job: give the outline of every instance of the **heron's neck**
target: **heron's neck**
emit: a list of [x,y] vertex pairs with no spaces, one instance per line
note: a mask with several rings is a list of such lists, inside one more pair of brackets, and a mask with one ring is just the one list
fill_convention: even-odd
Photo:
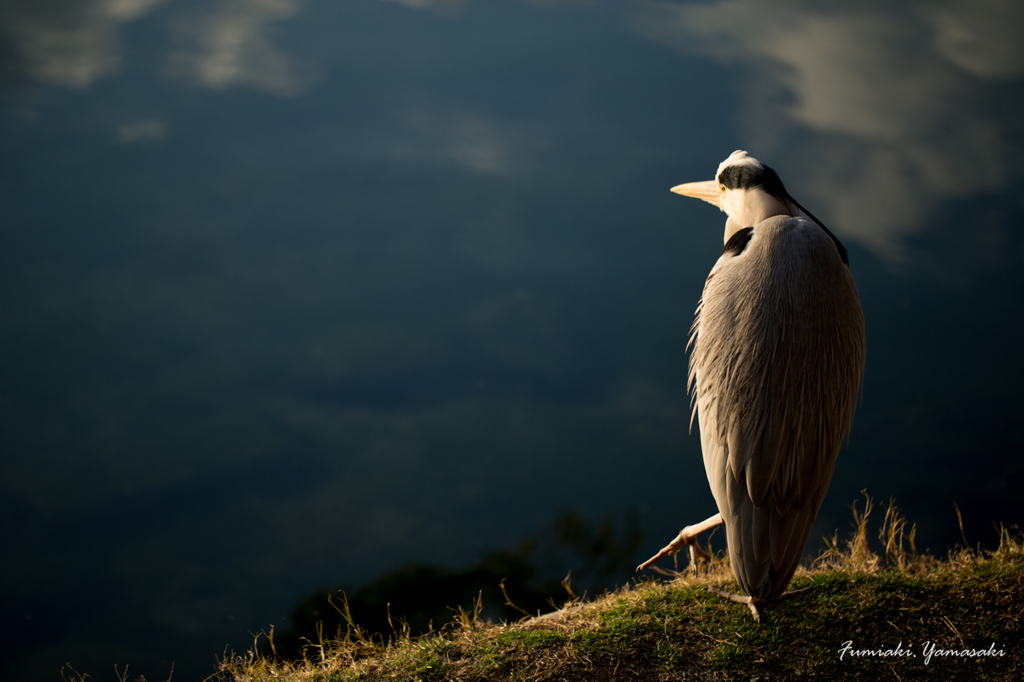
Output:
[[724,238],[724,243],[728,241],[735,232],[746,227],[752,227],[769,218],[777,215],[796,216],[798,212],[795,206],[790,203],[764,191],[759,187],[749,189],[731,190],[726,194],[722,207],[728,216]]

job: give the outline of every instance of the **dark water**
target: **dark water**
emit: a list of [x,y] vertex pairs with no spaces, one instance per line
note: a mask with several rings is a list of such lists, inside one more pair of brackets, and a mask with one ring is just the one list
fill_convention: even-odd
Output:
[[0,372],[3,680],[56,680],[65,661],[98,680],[112,680],[115,663],[149,679],[200,680],[227,646],[244,650],[259,629],[285,625],[291,605],[314,588],[361,585],[410,561],[465,568],[487,551],[507,548],[568,510],[593,519],[637,512],[648,552],[713,509],[695,434],[689,435],[685,343],[703,281],[720,250],[724,215],[667,191],[675,183],[709,178],[732,149],[745,148],[777,170],[791,193],[844,240],[862,297],[870,343],[863,401],[813,538],[849,527],[849,505],[863,488],[879,499],[895,497],[919,528],[919,544],[940,553],[960,539],[953,504],[961,506],[970,542],[994,543],[993,522],[1021,523],[1024,245],[1021,216],[1024,11],[1014,2],[873,3],[824,9],[815,3],[386,0],[8,1],[0,9]]

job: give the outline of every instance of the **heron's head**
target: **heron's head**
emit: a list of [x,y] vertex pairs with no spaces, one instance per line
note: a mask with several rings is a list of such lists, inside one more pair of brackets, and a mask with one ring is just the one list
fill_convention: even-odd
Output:
[[715,205],[728,215],[725,240],[736,230],[754,225],[772,216],[779,215],[797,216],[798,210],[775,171],[738,149],[719,165],[715,180],[682,184],[672,188],[672,192],[701,199]]

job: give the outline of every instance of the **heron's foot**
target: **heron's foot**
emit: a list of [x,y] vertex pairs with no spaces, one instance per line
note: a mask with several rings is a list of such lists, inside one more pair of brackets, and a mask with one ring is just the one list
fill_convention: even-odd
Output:
[[760,623],[761,617],[761,610],[768,602],[768,600],[752,597],[748,595],[741,595],[710,587],[707,587],[708,590],[722,597],[738,603],[747,605],[751,612],[755,621]]
[[812,587],[803,588],[786,592],[774,599],[769,600],[756,598],[746,595],[741,595],[710,587],[709,591],[735,602],[747,605],[750,609],[756,622],[760,622],[760,610],[769,604],[805,594],[811,591]]
[[661,558],[677,554],[684,546],[689,548],[691,567],[696,568],[696,560],[698,556],[706,560],[710,559],[708,553],[701,548],[697,541],[697,536],[702,532],[723,523],[721,514],[716,514],[703,522],[684,528],[673,541],[663,548],[655,555],[637,567],[638,572],[651,566]]
[[710,559],[708,553],[701,548],[697,541],[697,534],[691,532],[691,527],[687,527],[682,530],[676,538],[652,557],[637,567],[637,572],[650,567],[656,562],[664,557],[676,555],[679,551],[685,547],[689,547],[691,566],[695,566],[696,560],[698,556],[706,560]]

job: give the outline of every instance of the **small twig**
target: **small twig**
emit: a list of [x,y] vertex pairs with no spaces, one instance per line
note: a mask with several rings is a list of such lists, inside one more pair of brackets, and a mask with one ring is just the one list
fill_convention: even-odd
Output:
[[321,620],[316,623],[316,628],[318,639],[318,647],[320,654],[321,663],[325,662],[326,660],[324,648],[323,627],[323,621]]
[[572,599],[577,599],[577,596],[573,590],[571,586],[571,571],[569,571],[566,576],[561,583],[563,587],[567,592]]
[[960,633],[959,632],[948,618],[948,617],[944,615],[940,617],[956,636],[959,640],[962,646],[967,647]]
[[273,634],[274,636],[274,624],[270,624],[270,632],[266,634],[268,641],[270,645],[272,654],[276,657],[278,657],[274,643]]
[[513,608],[528,617],[532,615],[531,614],[513,603],[505,587],[505,582],[506,578],[503,578],[498,585],[505,599],[505,605]]
[[730,645],[738,648],[739,645],[733,642],[726,640],[721,640],[714,637],[705,633],[699,629],[696,629],[697,633],[708,638],[717,643]]
[[956,502],[954,502],[954,506],[958,519],[959,527],[964,544],[965,548],[970,549],[970,545],[966,537],[963,524],[963,520],[961,511],[958,506]]

